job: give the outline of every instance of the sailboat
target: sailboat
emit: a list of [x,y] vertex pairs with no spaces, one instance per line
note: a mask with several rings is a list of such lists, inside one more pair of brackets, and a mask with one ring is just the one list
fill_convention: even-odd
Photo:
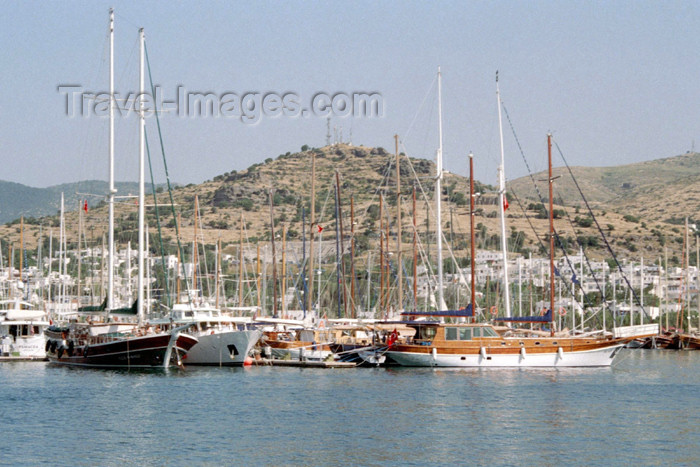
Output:
[[387,353],[388,358],[401,365],[409,366],[458,367],[585,367],[610,366],[622,347],[634,337],[613,337],[605,333],[583,336],[554,335],[554,262],[553,217],[551,150],[551,135],[548,135],[549,177],[550,261],[550,307],[542,316],[499,318],[494,321],[528,322],[551,326],[549,331],[512,330],[510,336],[501,335],[493,325],[488,323],[460,323],[418,322],[406,323],[416,330],[416,336],[403,342],[394,343]]
[[[145,220],[145,125],[144,110],[141,102],[139,112],[139,150],[138,259],[138,297],[134,306],[139,322],[127,331],[104,333],[104,327],[95,327],[89,322],[72,322],[62,329],[56,329],[46,344],[48,356],[51,363],[63,365],[99,368],[143,368],[168,367],[173,363],[180,366],[182,356],[197,343],[197,339],[184,333],[182,328],[174,328],[168,331],[144,324]],[[113,45],[114,19],[113,10],[110,9],[110,178],[110,187],[113,179]],[[143,29],[139,29],[140,53],[140,95],[144,95],[144,58],[145,46]],[[109,277],[112,278],[113,246],[113,224],[110,209],[110,266]],[[109,313],[111,306],[113,285],[110,281],[105,313]],[[113,203],[114,190],[110,190],[110,208]]]

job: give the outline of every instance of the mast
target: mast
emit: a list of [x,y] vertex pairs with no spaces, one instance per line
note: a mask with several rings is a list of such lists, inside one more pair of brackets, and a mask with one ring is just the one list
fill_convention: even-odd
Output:
[[256,260],[256,278],[257,300],[257,305],[258,309],[262,314],[261,299],[261,271],[260,250],[260,246],[259,242],[256,242],[257,251]]
[[[308,292],[309,300],[308,304],[310,309],[314,309],[313,303],[314,271],[314,248],[315,210],[315,178],[316,167],[315,152],[311,151],[311,166],[312,164],[311,173],[311,180],[310,229],[309,264],[308,262],[309,271],[308,275],[310,278]],[[320,310],[320,300],[318,304]],[[320,262],[320,256],[319,258],[319,264]]]
[[413,271],[412,269],[413,277],[413,311],[417,311],[417,232],[416,209],[416,189],[414,183],[412,193],[412,206],[413,228]]
[[339,284],[340,287],[342,280],[342,287],[343,309],[345,317],[347,317],[347,290],[345,280],[345,265],[343,260],[344,252],[344,236],[342,216],[341,195],[341,188],[339,180],[339,172],[335,170],[337,198],[337,225],[339,225],[339,247],[340,245],[339,254],[339,265],[341,274]]
[[270,189],[269,194],[270,220],[271,247],[272,249],[272,276],[273,298],[273,317],[278,318],[277,310],[278,312],[277,303],[278,298],[277,281],[277,268],[275,244],[274,212],[273,207],[273,203],[274,189]]
[[199,195],[195,194],[194,205],[194,223],[193,246],[193,270],[192,285],[191,290],[193,295],[191,300],[192,302],[197,292],[197,280],[198,252],[198,242],[197,238],[198,234],[198,213],[199,209],[198,200],[198,196]]
[[475,261],[475,237],[474,222],[475,210],[474,179],[473,154],[469,153],[470,177],[470,207],[469,211],[470,215],[470,249],[471,259],[470,263],[471,271],[471,294],[472,316],[472,322],[475,322],[476,312],[476,293],[475,278],[476,274]]
[[[177,271],[175,275],[176,281],[176,293],[175,302],[179,303],[181,295],[181,290],[180,275],[184,270],[182,263],[181,253],[181,249],[178,244],[177,253]],[[177,232],[181,231],[180,227],[181,221],[181,215],[178,211],[177,220]]]
[[355,223],[354,216],[354,198],[352,195],[350,199],[351,231],[350,249],[351,259],[351,296],[350,300],[351,304],[351,310],[352,318],[356,318],[356,282],[354,260],[355,262],[355,250],[354,227]]
[[440,67],[438,67],[438,129],[439,143],[436,158],[436,177],[435,188],[436,220],[437,254],[438,276],[438,307],[443,310],[447,308],[444,301],[443,278],[442,232],[441,209],[441,198],[442,192],[441,185],[443,168],[442,167],[442,114],[441,91],[441,74]]
[[243,277],[244,267],[243,258],[244,260],[243,251],[243,213],[241,210],[240,217],[239,244],[239,288],[238,293],[239,297],[238,306],[241,307],[243,306],[243,284],[244,286]]
[[380,241],[379,250],[380,279],[380,287],[379,306],[380,314],[383,314],[384,306],[384,271],[385,273],[384,264],[384,239],[383,234],[384,230],[383,209],[383,196],[380,192],[379,201],[379,206],[380,228],[379,237]]
[[281,305],[283,318],[286,318],[286,305],[285,301],[286,293],[286,241],[287,231],[286,224],[283,224],[282,229],[282,254],[281,291]]
[[23,272],[22,274],[23,266],[23,254],[24,250],[23,235],[23,216],[21,216],[20,221],[20,246],[19,269],[19,279],[21,283],[23,280]]
[[400,163],[398,135],[395,135],[396,173],[397,180],[396,183],[396,196],[397,218],[397,280],[398,284],[397,289],[397,309],[399,313],[403,311],[403,291],[402,256],[402,237],[401,214],[401,193],[400,170]]
[[302,204],[302,261],[303,269],[301,274],[302,278],[302,282],[303,298],[302,302],[303,314],[303,318],[306,318],[308,298],[308,289],[306,272],[306,217],[305,208]]
[[[506,198],[505,178],[504,169],[504,150],[500,93],[498,83],[498,71],[496,74],[496,84],[499,126],[501,163],[498,168],[499,188],[499,208],[501,223],[501,245],[503,258],[504,304],[506,317],[511,317],[510,294],[508,279],[507,247],[505,218]],[[551,187],[551,172],[550,174],[550,189]]]
[[215,291],[215,304],[216,308],[219,308],[220,283],[221,275],[221,238],[219,237],[217,241],[216,268]]
[[145,256],[144,252],[145,240],[145,231],[144,227],[145,221],[145,119],[143,101],[145,78],[144,55],[145,43],[144,30],[140,27],[139,32],[140,54],[140,94],[141,98],[139,101],[139,183],[138,206],[138,270],[137,313],[139,326],[143,324],[144,316],[144,286]]
[[108,205],[109,209],[108,214],[108,279],[107,310],[111,310],[114,306],[114,256],[115,252],[114,243],[114,200],[116,192],[114,181],[114,13],[112,8],[110,8],[110,25],[109,80],[109,147],[108,172],[109,186]]
[[[554,266],[554,239],[553,216],[553,186],[552,163],[551,140],[551,134],[547,134],[548,158],[549,206],[549,223],[550,257],[550,298],[551,328],[550,332],[552,337],[554,334],[554,308],[555,292],[554,283],[555,279]],[[500,112],[500,105],[499,107],[499,114]],[[573,312],[575,315],[575,310]]]
[[336,230],[336,262],[337,308],[337,318],[341,318],[341,287],[344,287],[344,281],[342,277],[341,266],[340,238],[341,236],[340,224],[339,191],[338,173],[336,170],[336,181],[335,200]]
[[81,289],[81,262],[82,264],[81,255],[81,238],[83,226],[83,211],[82,206],[79,206],[78,213],[79,218],[78,227],[78,238],[77,247],[78,247],[76,252],[77,256],[77,287],[76,298],[78,301],[78,307],[80,307]]

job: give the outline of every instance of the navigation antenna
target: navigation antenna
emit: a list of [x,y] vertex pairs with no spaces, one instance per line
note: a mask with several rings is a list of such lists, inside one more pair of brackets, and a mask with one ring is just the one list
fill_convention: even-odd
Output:
[[330,115],[327,119],[327,127],[326,142],[326,146],[330,146],[331,144],[331,136],[332,138],[331,131],[331,118]]

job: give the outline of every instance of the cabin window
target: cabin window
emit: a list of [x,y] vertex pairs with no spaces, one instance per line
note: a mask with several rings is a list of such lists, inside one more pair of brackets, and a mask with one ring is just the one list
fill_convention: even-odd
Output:
[[445,339],[448,340],[458,340],[458,328],[452,327],[448,327],[450,328],[445,328]]
[[483,329],[482,327],[482,336],[487,337],[496,337],[498,334],[493,329],[488,327],[484,327]]
[[459,339],[462,340],[471,340],[471,328],[460,328],[459,331],[460,336]]
[[481,337],[481,328],[476,327],[478,328],[473,328],[473,337],[476,338]]
[[432,340],[435,336],[436,332],[436,328],[434,327],[422,327],[420,330],[420,338],[424,340]]

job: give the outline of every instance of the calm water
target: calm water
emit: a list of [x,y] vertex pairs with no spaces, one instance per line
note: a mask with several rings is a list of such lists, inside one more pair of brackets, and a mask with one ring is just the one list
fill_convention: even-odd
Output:
[[700,465],[700,352],[624,350],[613,369],[515,370],[354,369],[332,370],[258,367],[233,369],[189,369],[183,372],[139,373],[69,369],[42,363],[0,363],[0,465],[391,465],[461,464],[466,465]]

